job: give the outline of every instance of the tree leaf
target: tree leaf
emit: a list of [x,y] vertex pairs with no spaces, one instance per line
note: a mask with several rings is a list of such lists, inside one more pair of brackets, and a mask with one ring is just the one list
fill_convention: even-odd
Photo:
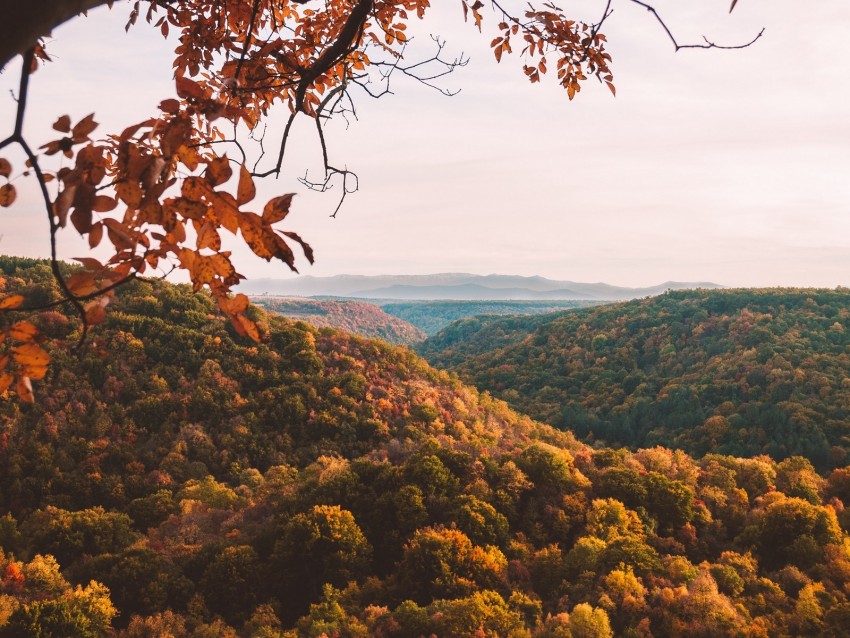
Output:
[[102,240],[104,227],[102,223],[98,222],[99,223],[93,224],[89,232],[88,239],[90,248],[94,248],[98,246]]
[[28,403],[34,403],[34,395],[31,383],[29,378],[25,376],[22,376],[17,378],[16,391],[21,401]]
[[184,99],[190,99],[201,100],[206,98],[205,92],[199,84],[192,80],[182,76],[178,76],[175,80],[176,89],[178,96]]
[[0,207],[9,207],[15,200],[17,195],[15,187],[11,184],[6,184],[0,187]]
[[254,199],[256,192],[256,188],[252,177],[247,168],[243,165],[240,165],[240,171],[239,182],[237,192],[237,204],[240,206]]
[[28,343],[17,346],[12,349],[12,357],[21,368],[24,374],[34,379],[41,379],[45,376],[50,360],[49,354],[40,346],[34,343]]
[[30,321],[22,320],[13,324],[9,330],[9,336],[15,340],[27,342],[31,341],[38,334],[38,330]]
[[70,116],[66,114],[59,117],[53,125],[53,129],[63,133],[69,133],[71,129],[71,121]]
[[262,217],[264,221],[270,224],[283,220],[288,214],[294,193],[284,195],[274,198],[268,202],[264,208]]
[[74,142],[80,142],[88,139],[89,134],[97,128],[98,124],[94,119],[94,113],[91,113],[73,127],[71,136]]
[[205,175],[207,182],[214,187],[224,183],[228,181],[232,175],[232,169],[229,161],[226,156],[214,158],[208,165]]
[[285,236],[299,243],[303,251],[305,256],[308,260],[310,264],[314,264],[314,254],[312,248],[297,234],[293,232],[289,231],[282,231]]
[[0,158],[0,177],[8,178],[11,174],[12,170],[12,167],[9,161],[4,158]]
[[268,243],[267,238],[267,231],[262,219],[254,213],[250,212],[244,212],[239,217],[239,225],[243,238],[250,248],[260,257],[267,261],[271,260],[275,252],[273,246]]
[[8,310],[13,309],[20,307],[25,300],[24,296],[19,294],[14,294],[3,298],[4,299],[0,299],[0,309],[4,310]]
[[135,209],[140,205],[143,198],[143,193],[140,184],[136,181],[127,180],[120,183],[115,188],[117,196],[129,207]]

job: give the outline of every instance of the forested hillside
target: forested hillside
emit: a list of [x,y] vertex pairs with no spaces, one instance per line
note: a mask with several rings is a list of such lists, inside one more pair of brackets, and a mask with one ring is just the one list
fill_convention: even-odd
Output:
[[475,301],[419,301],[375,300],[385,312],[400,318],[421,329],[428,335],[435,335],[455,321],[481,315],[536,315],[554,312],[565,309],[580,308],[601,303],[596,301]]
[[641,447],[661,444],[678,447],[698,456],[710,451],[745,456],[768,454],[779,460],[795,454],[805,456],[822,469],[844,464],[850,447],[850,290],[748,290],[676,291],[652,298],[553,316],[527,323],[503,319],[461,322],[423,344],[420,351],[435,365],[457,370],[462,378],[505,399],[518,410],[577,435],[615,446]]
[[[805,459],[744,459],[715,455],[698,460],[661,447],[636,451],[592,449],[569,435],[516,414],[505,405],[432,368],[407,350],[254,311],[266,338],[260,346],[238,340],[207,298],[177,286],[137,280],[121,293],[109,315],[79,354],[56,351],[49,376],[36,387],[36,405],[0,402],[0,637],[68,636],[142,638],[381,636],[388,638],[442,637],[779,636],[843,636],[850,620],[850,517],[842,504],[850,501],[850,467],[820,477]],[[44,265],[5,261],[5,280],[50,279]],[[77,327],[58,311],[41,320],[43,330],[74,337]]]
[[260,296],[252,298],[252,302],[272,312],[294,320],[302,320],[319,328],[326,327],[336,328],[366,337],[380,338],[393,344],[408,345],[424,340],[427,336],[422,330],[399,318],[386,313],[379,307],[371,303],[351,300],[323,300],[287,297]]

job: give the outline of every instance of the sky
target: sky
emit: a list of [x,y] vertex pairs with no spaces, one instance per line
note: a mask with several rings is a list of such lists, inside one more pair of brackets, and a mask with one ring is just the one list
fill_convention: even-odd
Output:
[[[729,286],[850,286],[850,3],[844,1],[740,0],[730,15],[727,0],[660,0],[654,5],[681,43],[701,42],[704,35],[718,44],[740,44],[764,30],[761,40],[744,50],[682,50],[677,53],[651,14],[628,0],[616,0],[605,27],[617,89],[616,99],[604,86],[590,80],[572,103],[553,80],[531,86],[523,76],[518,57],[496,63],[487,47],[494,34],[464,25],[459,1],[438,3],[416,28],[412,57],[429,54],[430,33],[445,37],[447,55],[465,53],[471,61],[443,82],[458,94],[449,98],[413,82],[394,81],[394,94],[376,101],[360,95],[357,121],[331,123],[328,132],[331,161],[357,171],[361,185],[333,219],[337,193],[308,193],[296,178],[318,169],[319,151],[311,121],[299,122],[283,178],[263,181],[258,199],[298,192],[288,224],[315,247],[316,265],[298,262],[303,275],[459,273],[537,275],[558,279],[643,287],[667,281],[710,281]],[[147,118],[161,99],[172,96],[171,52],[176,45],[142,23],[124,34],[128,6],[120,2],[57,29],[48,49],[56,61],[33,76],[25,131],[37,144],[52,139],[50,125],[65,112],[75,121],[94,110],[104,135]],[[17,180],[20,197],[14,208],[1,210],[0,253],[47,256],[47,228],[33,186]],[[290,277],[287,267],[264,262],[232,241],[238,270],[247,277]],[[17,68],[11,65],[0,77],[0,123],[12,129]],[[605,3],[573,0],[561,6],[585,19],[600,15]],[[85,249],[69,229],[61,240],[62,257],[80,256]],[[286,112],[271,113],[267,142],[278,138]],[[20,157],[7,152],[6,157],[20,166]]]

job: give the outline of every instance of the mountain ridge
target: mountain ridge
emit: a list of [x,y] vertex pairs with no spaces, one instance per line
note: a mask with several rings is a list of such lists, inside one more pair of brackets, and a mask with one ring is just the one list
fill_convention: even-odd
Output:
[[[550,279],[540,276],[497,275],[478,275],[467,273],[437,273],[428,275],[351,275],[347,274],[324,277],[305,275],[290,279],[257,278],[242,282],[239,287],[240,291],[252,295],[331,296],[371,299],[446,299],[461,300],[504,299],[625,300],[660,294],[670,289],[674,290],[698,288],[713,289],[724,287],[712,282],[689,282],[667,281],[653,286],[641,287],[616,286],[602,282],[590,283]],[[464,296],[462,292],[464,286],[469,286]],[[401,295],[394,298],[391,294]]]

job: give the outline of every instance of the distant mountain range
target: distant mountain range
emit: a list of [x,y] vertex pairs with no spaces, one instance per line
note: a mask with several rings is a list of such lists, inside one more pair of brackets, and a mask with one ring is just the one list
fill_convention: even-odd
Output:
[[723,288],[718,284],[707,282],[665,282],[655,286],[640,288],[619,287],[603,283],[587,283],[553,280],[538,276],[527,277],[506,275],[476,275],[464,273],[443,273],[430,275],[383,275],[379,276],[343,275],[328,277],[303,276],[291,279],[253,279],[243,282],[239,287],[242,292],[252,295],[330,296],[369,299],[430,300],[627,300],[660,294],[667,290],[703,288],[708,289]]

